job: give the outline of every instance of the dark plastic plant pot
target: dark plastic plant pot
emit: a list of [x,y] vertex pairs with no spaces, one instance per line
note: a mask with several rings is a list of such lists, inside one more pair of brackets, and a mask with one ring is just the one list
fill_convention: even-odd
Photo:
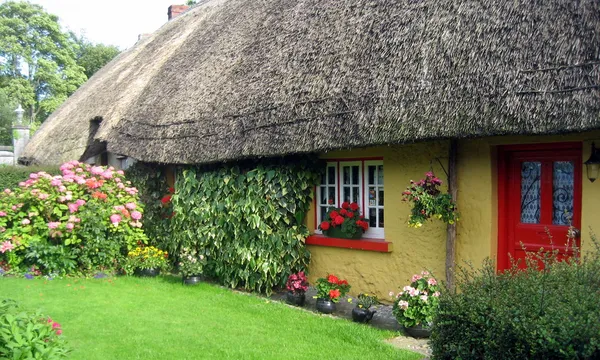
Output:
[[431,334],[431,329],[430,327],[422,326],[422,324],[418,324],[418,325],[411,327],[404,327],[405,330],[408,335],[415,338],[429,338]]
[[337,226],[339,227],[330,227],[329,230],[323,232],[326,236],[335,238],[352,239],[360,239],[362,236],[362,231],[360,231],[353,236],[351,237],[346,234],[342,232],[341,227]]
[[355,307],[352,311],[352,318],[354,322],[363,323],[368,323],[373,317],[373,316],[376,312],[375,310],[371,310],[362,308]]
[[193,276],[184,276],[183,279],[183,285],[187,285],[190,286],[199,284],[202,281],[201,276],[195,275]]
[[300,293],[295,293],[289,290],[286,294],[286,301],[288,304],[301,307],[304,306],[306,297],[304,292]]
[[325,314],[329,314],[333,313],[336,309],[335,303],[332,301],[328,299],[318,298],[316,304],[316,309],[320,312]]
[[160,273],[160,269],[156,268],[150,268],[144,269],[136,268],[133,274],[139,277],[155,277],[159,275]]

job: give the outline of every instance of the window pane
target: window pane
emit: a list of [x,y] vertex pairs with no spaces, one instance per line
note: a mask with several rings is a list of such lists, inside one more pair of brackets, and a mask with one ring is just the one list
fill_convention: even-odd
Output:
[[[320,220],[321,222],[325,220],[327,211],[328,209],[328,207],[320,207],[320,213],[321,215]],[[317,226],[320,224],[316,224]]]
[[381,228],[385,227],[384,226],[384,209],[380,209],[378,210],[379,214],[379,219],[378,217],[379,222],[378,226]]
[[359,202],[360,192],[359,187],[353,187],[352,198],[352,202],[360,203]]
[[377,202],[376,197],[376,192],[375,187],[369,187],[368,193],[369,191],[368,198],[368,206],[376,206]]
[[379,185],[383,185],[384,184],[383,173],[383,165],[379,165],[378,168],[378,183]]
[[330,184],[332,185],[336,183],[336,177],[335,175],[336,169],[334,166],[330,166],[329,168],[328,166],[328,184]]
[[349,202],[351,197],[350,191],[350,187],[343,187],[343,194],[342,201],[345,202]]
[[321,176],[321,180],[320,184],[324,185],[327,184],[327,171]]
[[327,192],[326,187],[322,187],[324,186],[320,187],[320,204],[324,204],[323,205],[327,204],[327,200],[328,200],[327,196]]
[[369,208],[369,217],[368,215],[369,221],[369,226],[372,227],[376,227],[377,222],[376,213],[376,209],[374,208]]
[[335,205],[336,194],[336,188],[334,187],[328,187],[328,204],[331,205]]
[[378,205],[380,206],[384,206],[384,191],[382,187],[379,187],[378,201]]
[[342,168],[343,178],[342,183],[345,184],[350,184],[350,168],[346,166],[343,166]]
[[359,170],[359,166],[353,166],[352,169],[352,184],[357,185],[360,183],[359,178],[360,177]]
[[574,186],[574,166],[573,162],[558,161],[560,162],[554,162],[553,177],[553,224],[558,225],[568,225],[571,223],[571,219],[573,212]]
[[540,219],[540,204],[541,180],[540,182],[541,174],[541,162],[523,162],[521,173],[521,223],[539,223]]
[[375,184],[375,180],[376,166],[368,166],[368,184],[371,185]]

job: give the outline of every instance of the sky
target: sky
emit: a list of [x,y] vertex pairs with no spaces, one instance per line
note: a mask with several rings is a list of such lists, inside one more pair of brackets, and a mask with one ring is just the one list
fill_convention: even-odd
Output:
[[78,34],[84,34],[87,39],[95,43],[103,43],[107,45],[116,45],[122,50],[130,47],[138,40],[138,34],[151,33],[167,22],[167,10],[170,5],[186,3],[184,0],[60,0],[29,0],[29,1],[43,6],[48,12],[58,16],[64,29],[69,29]]

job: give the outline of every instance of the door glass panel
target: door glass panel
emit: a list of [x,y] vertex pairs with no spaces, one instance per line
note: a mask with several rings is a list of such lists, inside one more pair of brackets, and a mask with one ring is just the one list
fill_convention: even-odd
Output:
[[377,216],[376,209],[374,208],[369,208],[369,226],[372,227],[376,227],[377,221]]
[[378,211],[379,213],[378,226],[381,228],[385,227],[384,226],[384,209],[379,209]]
[[523,162],[521,170],[521,223],[536,224],[540,222],[541,190],[541,162]]
[[353,166],[352,169],[352,184],[357,185],[359,184],[359,166]]
[[559,161],[554,162],[553,173],[553,224],[558,225],[570,225],[573,212],[574,186],[574,163],[569,161]]
[[328,170],[328,184],[334,184],[336,183],[335,174],[336,171],[335,167],[331,166],[327,168]]
[[376,167],[374,166],[369,166],[368,169],[368,184],[371,185],[375,184],[375,177]]
[[378,168],[378,183],[379,185],[383,185],[384,184],[383,173],[383,165],[379,165]]
[[352,198],[352,202],[359,203],[359,193],[360,195],[359,187],[353,187]]
[[350,168],[346,166],[344,166],[343,169],[343,184],[350,184]]
[[321,201],[320,203],[324,205],[326,205],[328,200],[327,197],[327,192],[326,187],[320,187],[320,191],[321,193],[320,197]]
[[336,195],[335,197],[336,188],[334,187],[328,187],[328,204],[334,205],[335,203]]
[[383,188],[379,188],[378,203],[379,206],[384,206],[384,192]]
[[351,197],[350,191],[350,187],[343,187],[343,202],[349,202]]

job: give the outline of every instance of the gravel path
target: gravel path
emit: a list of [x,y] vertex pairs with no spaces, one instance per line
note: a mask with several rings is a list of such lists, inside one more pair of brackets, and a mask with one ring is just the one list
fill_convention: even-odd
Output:
[[[393,331],[402,332],[402,328],[397,322],[392,313],[392,306],[383,304],[373,307],[376,311],[369,325],[379,328]],[[409,350],[420,353],[427,356],[423,359],[427,359],[432,354],[427,339],[418,339],[407,336],[400,336],[386,341],[396,347]],[[351,312],[355,305],[356,301],[353,297],[353,303],[349,303],[347,299],[352,297],[343,297],[336,306],[336,310],[333,314],[324,316],[331,316],[349,319],[352,319]],[[311,286],[306,294],[306,305],[302,308],[308,311],[317,312],[316,307],[316,299],[312,298],[316,294],[316,290]],[[274,293],[271,297],[274,300],[285,302],[285,292]]]

